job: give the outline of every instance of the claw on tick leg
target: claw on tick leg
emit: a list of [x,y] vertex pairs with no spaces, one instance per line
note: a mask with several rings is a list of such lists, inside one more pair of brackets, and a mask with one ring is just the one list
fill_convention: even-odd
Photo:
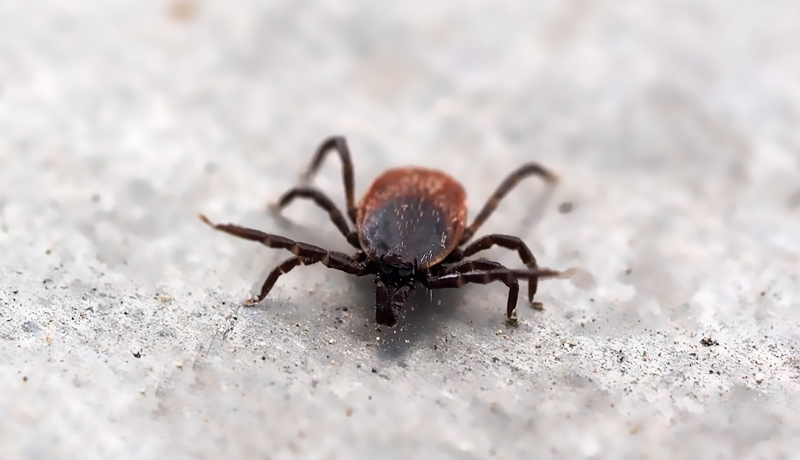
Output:
[[519,324],[517,314],[517,310],[515,309],[510,317],[506,317],[505,322],[506,325],[511,326],[518,326]]

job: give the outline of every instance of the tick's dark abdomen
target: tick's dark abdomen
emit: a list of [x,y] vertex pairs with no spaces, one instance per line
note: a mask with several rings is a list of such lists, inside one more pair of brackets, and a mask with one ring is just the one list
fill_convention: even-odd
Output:
[[387,202],[365,218],[361,240],[370,257],[377,258],[392,253],[401,256],[404,260],[415,261],[422,267],[430,266],[430,261],[438,257],[453,239],[448,236],[451,227],[442,216],[442,212],[429,201],[414,196],[404,196]]
[[465,191],[459,183],[443,172],[420,168],[401,168],[388,171],[376,179],[362,199],[358,215],[359,238],[362,248],[371,259],[377,261],[382,257],[391,253],[410,261],[416,260],[418,269],[428,268],[444,259],[458,244],[466,224],[467,204]]

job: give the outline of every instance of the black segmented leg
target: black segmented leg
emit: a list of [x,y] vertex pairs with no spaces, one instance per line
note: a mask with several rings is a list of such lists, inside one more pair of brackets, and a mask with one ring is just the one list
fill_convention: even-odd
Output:
[[[513,236],[497,234],[493,234],[482,237],[466,246],[465,248],[454,251],[448,258],[447,262],[455,262],[471,256],[480,251],[486,250],[496,245],[508,249],[517,251],[522,262],[529,268],[537,268],[537,263],[535,258],[526,244],[520,238]],[[528,292],[528,299],[531,304],[538,287],[538,278],[534,278],[529,281]]]
[[352,257],[353,260],[358,263],[362,263],[366,262],[366,266],[371,266],[372,264],[365,252],[358,250]]
[[[534,269],[499,269],[479,270],[470,272],[446,274],[436,277],[428,278],[424,283],[429,289],[450,288],[456,288],[468,283],[487,284],[496,281],[503,281],[507,286],[515,281],[519,279],[548,278],[552,278],[568,276],[570,272],[562,272],[554,270],[539,268]],[[511,320],[514,308],[507,309],[507,317]]]
[[[492,270],[501,270],[507,268],[497,262],[484,259],[477,259],[464,261],[448,268],[444,274],[447,275],[469,272]],[[516,307],[519,290],[519,286],[518,279],[504,279],[502,280],[509,289],[509,293],[507,303],[507,317],[511,317]]]
[[[245,239],[258,242],[272,248],[287,249],[298,257],[286,260],[275,270],[269,276],[267,282],[273,276],[277,279],[280,273],[276,274],[285,263],[292,268],[299,264],[321,263],[327,267],[359,276],[371,273],[371,265],[362,261],[355,260],[346,254],[333,251],[328,251],[319,247],[301,242],[297,242],[281,236],[269,234],[253,229],[230,224],[213,224],[205,215],[199,215],[202,221],[215,229]],[[264,298],[259,296],[259,300]],[[295,263],[294,259],[298,259]],[[262,294],[264,289],[262,286]]]
[[277,281],[280,276],[289,272],[294,268],[300,265],[310,265],[318,262],[318,260],[312,259],[304,259],[296,256],[285,260],[279,264],[276,268],[271,271],[261,288],[259,295],[255,298],[245,301],[245,304],[250,305],[254,305],[262,301],[266,297]]
[[338,153],[342,163],[342,175],[344,184],[348,215],[351,221],[355,224],[357,212],[354,197],[354,170],[348,146],[344,137],[340,136],[331,136],[323,141],[317,149],[310,165],[302,177],[303,182],[309,182],[317,172],[323,160],[328,152],[334,150]]
[[470,272],[474,271],[498,269],[505,269],[508,268],[497,262],[486,259],[475,259],[471,260],[464,260],[454,265],[445,268],[441,275]]
[[[320,260],[299,257],[295,256],[285,260],[279,264],[276,268],[272,270],[263,284],[259,294],[256,298],[250,299],[245,302],[248,305],[254,305],[262,301],[268,294],[274,286],[281,275],[289,273],[291,270],[300,265],[311,265],[320,262]],[[364,255],[361,253],[357,255]]]
[[351,230],[341,211],[336,206],[326,195],[317,189],[310,187],[301,186],[293,188],[283,194],[273,208],[277,212],[281,211],[297,198],[303,198],[310,199],[321,208],[328,212],[331,220],[337,228],[345,237],[350,244],[356,248],[360,248],[360,244],[358,238],[357,233]]
[[523,179],[530,176],[537,175],[541,177],[548,183],[553,183],[557,181],[557,175],[551,172],[537,163],[529,163],[522,166],[510,174],[499,186],[484,206],[470,226],[463,232],[459,245],[462,245],[469,241],[478,229],[491,215],[496,209],[502,199]]

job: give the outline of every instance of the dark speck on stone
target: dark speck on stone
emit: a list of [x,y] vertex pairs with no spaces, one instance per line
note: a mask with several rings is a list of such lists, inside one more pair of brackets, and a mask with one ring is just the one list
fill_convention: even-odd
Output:
[[564,214],[570,213],[573,210],[574,206],[572,202],[564,202],[559,205],[558,210],[559,213]]
[[134,353],[133,352],[133,356],[138,359],[141,358],[141,352],[139,351]]
[[711,346],[715,346],[719,345],[718,341],[714,339],[708,338],[702,338],[700,342],[702,345],[707,347]]

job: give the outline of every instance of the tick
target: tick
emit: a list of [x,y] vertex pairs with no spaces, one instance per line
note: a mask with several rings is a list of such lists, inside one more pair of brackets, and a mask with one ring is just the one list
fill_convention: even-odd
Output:
[[[456,288],[468,283],[487,284],[496,281],[502,281],[509,289],[506,313],[508,320],[514,322],[520,279],[528,281],[528,300],[532,303],[540,278],[566,277],[570,271],[561,272],[539,267],[530,249],[519,237],[500,234],[485,235],[470,243],[475,233],[492,214],[502,199],[525,177],[539,176],[549,183],[556,183],[557,176],[536,163],[525,164],[513,172],[502,182],[471,224],[467,226],[467,197],[463,186],[443,171],[413,167],[390,169],[375,179],[357,206],[354,200],[353,165],[345,137],[334,136],[322,141],[303,177],[303,185],[291,189],[281,196],[274,208],[278,212],[298,198],[311,200],[328,213],[332,222],[356,250],[354,255],[329,250],[276,235],[231,224],[214,224],[203,215],[199,215],[202,221],[220,231],[273,248],[286,249],[295,255],[280,263],[267,277],[258,296],[245,302],[252,306],[266,297],[280,276],[299,266],[321,263],[327,267],[358,276],[375,275],[376,295],[376,324],[394,326],[417,282],[428,289]],[[344,215],[330,199],[319,190],[308,185],[329,152],[337,152],[343,165],[342,172],[349,220],[356,227],[353,231]],[[510,269],[495,261],[467,258],[494,245],[517,251],[525,269]]]

